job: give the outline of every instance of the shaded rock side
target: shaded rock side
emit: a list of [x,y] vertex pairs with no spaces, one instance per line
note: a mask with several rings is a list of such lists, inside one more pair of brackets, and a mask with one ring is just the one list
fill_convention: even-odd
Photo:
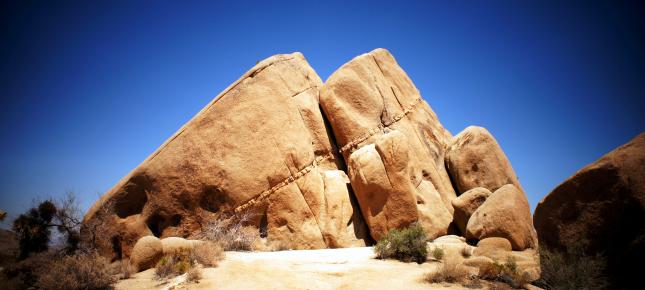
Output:
[[[419,212],[434,212],[435,204],[429,200],[417,204],[414,192],[419,186],[435,189],[443,208],[451,215],[452,211],[451,200],[456,196],[445,168],[444,152],[451,135],[440,123],[436,115],[422,98],[415,86],[388,51],[383,49],[377,49],[353,59],[334,72],[321,89],[320,100],[321,106],[328,119],[344,159],[350,164],[355,159],[354,167],[348,164],[350,176],[353,169],[377,173],[376,177],[363,174],[364,180],[380,180],[384,177],[402,174],[406,171],[412,186],[406,184],[405,194],[398,196],[402,190],[399,185],[383,184],[378,185],[380,193],[372,192],[375,188],[352,182],[352,187],[356,192],[361,208],[365,214],[367,208],[373,210],[386,203],[382,200],[368,201],[358,196],[373,196],[377,199],[398,199],[396,207],[406,212],[405,223],[418,218],[419,213],[414,213],[415,208],[420,208]],[[405,164],[398,164],[393,167],[405,171],[390,172],[382,167],[389,155],[381,155],[374,147],[359,151],[364,147],[378,143],[390,131],[399,131],[404,141],[396,141],[397,146],[405,146],[413,158],[408,158]],[[435,221],[428,219],[421,219],[421,223],[424,228],[438,228],[443,221]],[[381,222],[370,225],[371,233],[378,236],[390,226],[382,228]],[[446,229],[440,229],[445,233]]]
[[260,62],[220,94],[151,155],[96,202],[85,216],[82,231],[83,238],[98,243],[103,254],[118,258],[129,255],[133,245],[141,236],[152,235],[159,237],[191,237],[200,232],[208,220],[230,218],[245,212],[254,217],[250,223],[270,239],[288,242],[296,248],[322,248],[330,245],[339,246],[365,245],[364,225],[351,201],[351,193],[347,185],[347,178],[329,178],[330,172],[337,175],[342,163],[319,108],[318,97],[322,81],[299,52],[287,55],[276,55]]
[[535,209],[534,222],[541,244],[553,250],[564,250],[583,243],[587,244],[587,254],[603,253],[607,260],[607,273],[614,288],[619,289],[640,284],[641,270],[637,267],[633,267],[629,261],[642,261],[645,256],[645,133],[641,133],[635,138],[581,169],[558,186],[541,200]]

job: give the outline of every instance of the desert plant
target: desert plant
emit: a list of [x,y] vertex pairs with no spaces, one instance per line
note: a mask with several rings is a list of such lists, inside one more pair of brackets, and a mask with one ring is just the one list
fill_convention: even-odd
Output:
[[188,282],[192,282],[196,283],[203,278],[202,277],[202,271],[201,267],[197,266],[193,266],[188,270],[186,279]]
[[79,231],[81,223],[81,216],[77,200],[73,193],[68,193],[63,199],[56,201],[50,199],[41,202],[36,206],[19,216],[13,223],[12,228],[19,240],[20,259],[24,259],[32,253],[43,252],[49,248],[51,233],[50,229],[57,229],[66,239],[66,243],[64,250],[69,254],[73,254],[78,248],[80,237]]
[[224,250],[231,251],[249,251],[253,250],[254,245],[260,237],[259,231],[254,227],[246,225],[252,221],[253,215],[248,212],[244,212],[234,216],[208,221],[202,228],[199,238],[203,240],[214,242],[220,244]]
[[460,252],[463,258],[468,258],[472,256],[472,249],[470,247],[466,246],[461,248]]
[[433,257],[436,261],[439,261],[443,259],[445,253],[444,252],[443,248],[436,246],[432,249],[431,253]]
[[62,290],[67,289],[71,290],[94,289],[112,289],[116,279],[108,272],[109,263],[106,259],[97,254],[93,253],[91,254],[76,254],[53,260],[46,267],[46,269],[41,271],[37,278],[36,286],[41,289]]
[[190,252],[190,260],[194,261],[204,266],[209,267],[216,267],[220,261],[224,258],[224,252],[221,246],[214,242],[205,241],[196,245]]
[[400,230],[396,229],[390,230],[384,237],[379,240],[374,249],[379,259],[389,259],[391,258],[406,262],[414,261],[418,263],[422,263],[426,261],[427,257],[427,248],[426,248],[428,239],[425,232],[421,226],[417,224],[414,224],[406,228]]
[[189,251],[180,251],[170,254],[164,255],[158,262],[155,267],[155,272],[154,277],[158,280],[169,278],[186,273],[192,268],[196,266],[197,260],[195,260],[195,256]]
[[520,272],[514,256],[508,256],[506,262],[502,264],[497,261],[487,264],[486,264],[479,268],[479,272],[478,276],[483,279],[503,282],[515,288],[518,288],[531,282],[530,275],[526,272]]
[[468,274],[464,266],[459,263],[453,258],[445,258],[441,263],[437,271],[429,273],[425,276],[425,281],[431,283],[449,282],[450,283],[459,283],[464,281]]
[[576,245],[567,249],[566,251],[553,251],[543,247],[540,248],[541,276],[540,286],[549,289],[586,289],[590,290],[599,289],[606,289],[609,285],[608,279],[603,273],[606,266],[606,259],[600,254],[592,255],[586,254],[586,246],[588,242],[583,240]]

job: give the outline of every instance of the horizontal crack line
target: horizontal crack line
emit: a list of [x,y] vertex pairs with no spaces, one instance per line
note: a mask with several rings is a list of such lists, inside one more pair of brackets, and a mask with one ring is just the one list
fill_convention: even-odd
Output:
[[234,209],[234,213],[238,213],[243,211],[263,200],[280,189],[299,179],[309,173],[322,162],[329,160],[333,158],[333,153],[329,152],[328,154],[321,156],[315,158],[310,165],[306,166],[295,174],[290,176],[279,183],[268,189],[262,192],[258,195],[239,206]]
[[[315,158],[310,165],[306,166],[295,174],[290,176],[279,183],[264,191],[255,197],[245,202],[234,209],[234,213],[239,213],[255,205],[268,197],[275,192],[299,179],[312,171],[320,163],[334,158],[333,153],[329,152],[328,154],[321,156]],[[340,154],[354,147],[361,143],[373,135],[394,124],[402,119],[412,111],[420,102],[422,98],[418,98],[411,102],[409,107],[399,114],[395,115],[391,120],[378,126],[377,128],[373,128],[364,134],[345,145],[339,150]]]
[[396,123],[402,119],[412,111],[420,102],[422,98],[418,98],[411,102],[409,107],[402,112],[394,116],[391,120],[386,123],[381,123],[378,127],[370,129],[365,133],[352,141],[343,146],[339,151],[341,154],[346,151],[350,150],[366,140],[375,134],[382,131],[383,129],[388,127]]

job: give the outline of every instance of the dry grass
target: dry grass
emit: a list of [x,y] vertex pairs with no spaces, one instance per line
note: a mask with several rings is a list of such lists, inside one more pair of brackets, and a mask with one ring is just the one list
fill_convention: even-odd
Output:
[[197,244],[194,248],[190,253],[191,257],[190,256],[191,260],[196,262],[206,267],[216,267],[219,263],[224,257],[224,250],[219,244],[212,242],[207,241]]
[[472,248],[467,246],[461,248],[460,252],[463,258],[468,258],[472,256]]
[[37,287],[42,289],[61,290],[69,289],[70,290],[94,289],[98,290],[105,289],[112,289],[116,279],[108,271],[109,265],[108,261],[97,254],[77,254],[69,256],[65,256],[59,259],[52,261],[38,277],[36,283]]
[[461,283],[465,280],[468,275],[466,268],[460,263],[456,259],[446,258],[442,262],[438,270],[434,272],[428,273],[425,278],[425,281],[431,283],[439,283],[443,282],[456,283]]
[[155,279],[160,280],[177,276],[187,272],[194,264],[194,261],[191,260],[190,255],[186,252],[179,252],[168,255],[166,255],[161,258],[155,267]]
[[509,256],[504,264],[500,264],[499,262],[495,261],[492,263],[486,264],[480,268],[478,276],[483,279],[494,281],[498,281],[506,283],[515,288],[518,288],[522,286],[531,282],[530,275],[526,272],[520,272],[515,259],[511,256]]
[[557,289],[587,289],[591,290],[598,289],[604,289],[610,286],[608,280],[603,274],[606,264],[605,258],[601,255],[587,255],[585,249],[587,242],[583,240],[576,247],[572,247],[563,252],[555,251],[551,251],[543,247],[540,248],[540,257],[542,273],[541,281],[541,287]]
[[221,219],[210,221],[203,227],[200,235],[200,239],[217,243],[226,251],[250,251],[254,250],[254,246],[260,238],[260,232],[254,227],[246,224],[250,224],[254,216],[249,213],[244,213],[225,219]]
[[186,279],[188,282],[197,283],[201,280],[203,276],[202,272],[202,268],[199,266],[193,266],[188,270]]

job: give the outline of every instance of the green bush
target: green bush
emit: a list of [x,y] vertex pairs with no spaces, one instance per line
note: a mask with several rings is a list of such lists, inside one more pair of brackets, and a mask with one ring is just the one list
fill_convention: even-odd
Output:
[[431,252],[434,259],[438,261],[442,260],[444,256],[444,251],[442,248],[435,246]]
[[422,227],[417,224],[414,224],[409,227],[400,230],[394,229],[388,232],[385,237],[378,241],[374,249],[379,259],[396,259],[405,262],[409,262],[413,261],[419,263],[425,262],[427,258],[427,251],[426,247],[428,239],[425,232]]

